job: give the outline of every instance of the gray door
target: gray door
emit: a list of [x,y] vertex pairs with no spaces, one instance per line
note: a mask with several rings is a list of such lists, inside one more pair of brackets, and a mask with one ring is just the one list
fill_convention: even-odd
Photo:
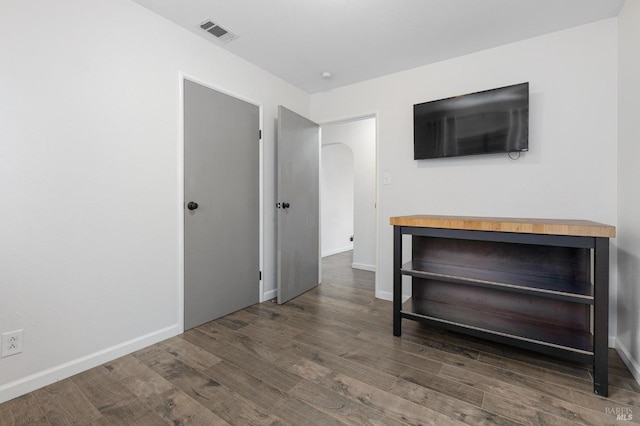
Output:
[[278,110],[277,159],[278,163],[277,193],[278,213],[277,254],[277,269],[278,303],[283,303],[317,286],[319,282],[319,166],[320,140],[319,125],[279,105]]
[[259,107],[193,82],[184,80],[184,93],[185,243],[185,288],[184,293],[185,329],[189,329],[258,302],[259,298]]

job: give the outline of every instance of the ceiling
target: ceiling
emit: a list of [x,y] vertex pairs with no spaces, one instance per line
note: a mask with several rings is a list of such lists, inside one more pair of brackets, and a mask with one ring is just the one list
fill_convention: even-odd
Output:
[[[143,6],[242,58],[310,93],[320,92],[396,72],[579,25],[617,16],[625,0],[188,0],[132,0]],[[239,37],[225,44],[199,27],[207,18]],[[326,71],[332,72],[332,79],[323,79],[321,74]]]

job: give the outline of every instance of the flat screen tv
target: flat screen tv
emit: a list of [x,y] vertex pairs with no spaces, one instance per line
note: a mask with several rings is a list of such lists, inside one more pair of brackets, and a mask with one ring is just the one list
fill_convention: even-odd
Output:
[[414,105],[414,160],[482,154],[528,151],[528,143],[529,83],[513,85]]

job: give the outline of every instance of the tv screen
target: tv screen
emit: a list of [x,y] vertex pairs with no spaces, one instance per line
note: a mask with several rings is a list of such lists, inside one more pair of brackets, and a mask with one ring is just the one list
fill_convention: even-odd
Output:
[[528,141],[529,83],[524,83],[414,105],[414,160],[482,154],[528,151]]

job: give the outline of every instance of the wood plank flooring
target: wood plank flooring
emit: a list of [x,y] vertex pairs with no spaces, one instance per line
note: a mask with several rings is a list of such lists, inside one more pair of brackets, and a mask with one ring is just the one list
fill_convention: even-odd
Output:
[[[351,252],[323,259],[323,285],[282,306],[269,302],[255,305],[162,342],[0,405],[0,425],[153,425],[170,424],[219,425],[448,425],[452,424],[601,425],[640,423],[640,388],[613,349],[610,353],[610,398],[594,396],[590,368],[465,336],[432,329],[411,321],[403,321],[403,337],[393,337],[391,303],[373,298],[373,273],[351,269]],[[632,416],[632,420],[616,420],[619,412]]]

